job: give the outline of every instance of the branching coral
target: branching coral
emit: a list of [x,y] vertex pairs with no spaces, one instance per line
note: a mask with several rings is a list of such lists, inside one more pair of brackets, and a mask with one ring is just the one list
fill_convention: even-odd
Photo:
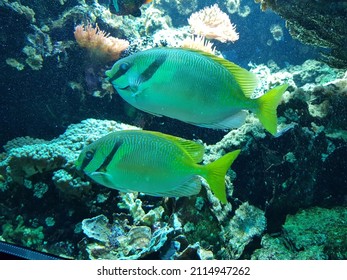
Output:
[[42,245],[44,239],[43,226],[35,227],[30,227],[25,224],[23,216],[18,215],[14,221],[8,221],[2,225],[2,234],[0,237],[0,241],[2,237],[3,239],[12,243],[18,243],[23,245],[27,247],[31,247],[36,248]]
[[229,18],[227,14],[221,11],[217,4],[210,7],[206,7],[198,12],[192,14],[188,20],[190,26],[194,34],[203,36],[209,39],[215,39],[224,42],[229,41],[233,42],[239,39],[239,35],[236,31],[235,25],[231,23]]
[[86,48],[90,51],[91,55],[95,58],[102,61],[108,61],[117,60],[122,52],[129,46],[129,42],[126,40],[120,39],[110,36],[104,31],[100,30],[97,24],[94,29],[89,23],[86,27],[84,24],[76,26],[74,34],[75,38],[77,42],[81,47]]

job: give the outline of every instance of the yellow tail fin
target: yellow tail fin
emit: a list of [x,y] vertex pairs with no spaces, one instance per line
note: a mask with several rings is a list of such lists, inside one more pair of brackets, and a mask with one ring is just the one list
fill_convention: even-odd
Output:
[[288,86],[287,84],[283,84],[272,89],[262,96],[257,99],[258,105],[258,109],[255,113],[266,130],[270,132],[273,136],[277,131],[277,114],[276,110],[279,103],[283,94],[286,90]]
[[216,197],[223,203],[227,203],[225,184],[225,176],[227,171],[230,167],[234,160],[236,159],[240,152],[240,150],[235,150],[235,151],[228,153],[222,157],[215,161],[205,166],[206,173],[204,177],[207,181],[211,189]]

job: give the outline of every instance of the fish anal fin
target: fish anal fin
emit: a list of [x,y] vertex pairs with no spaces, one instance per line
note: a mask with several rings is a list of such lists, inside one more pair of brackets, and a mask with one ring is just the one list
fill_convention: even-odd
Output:
[[230,116],[221,121],[214,123],[198,124],[194,124],[196,125],[207,128],[218,129],[228,129],[237,128],[243,125],[245,121],[247,114],[247,112],[242,110],[237,113]]
[[146,193],[153,196],[166,197],[183,197],[195,195],[199,193],[201,189],[201,181],[199,177],[197,176],[193,176],[195,177],[191,178],[185,182],[180,185],[169,190],[165,190],[158,192],[144,192]]

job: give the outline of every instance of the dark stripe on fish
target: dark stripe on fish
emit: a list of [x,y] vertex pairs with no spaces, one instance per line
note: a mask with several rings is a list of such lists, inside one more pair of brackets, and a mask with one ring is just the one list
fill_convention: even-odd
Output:
[[90,151],[87,151],[85,156],[81,165],[80,170],[84,170],[86,167],[90,162],[93,158],[94,156],[94,152]]
[[113,147],[111,151],[105,159],[101,165],[96,171],[99,172],[105,172],[108,165],[109,165],[117,151],[122,144],[122,141],[117,141]]
[[126,64],[128,63],[125,63],[121,64],[118,70],[113,76],[108,79],[109,82],[111,83],[115,80],[122,76],[123,75],[130,69],[132,65]]
[[163,54],[159,56],[149,65],[147,69],[146,68],[142,74],[141,72],[141,82],[144,82],[150,79],[156,72],[159,68],[165,61],[167,57],[167,55],[165,54]]

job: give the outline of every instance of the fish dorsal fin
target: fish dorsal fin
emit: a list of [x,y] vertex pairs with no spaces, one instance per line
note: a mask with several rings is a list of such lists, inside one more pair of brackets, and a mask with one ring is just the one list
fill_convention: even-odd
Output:
[[205,150],[203,145],[199,143],[170,135],[164,134],[159,132],[149,131],[148,133],[155,135],[173,142],[181,148],[190,156],[194,163],[198,163],[202,161],[204,153]]
[[209,58],[218,63],[227,69],[233,76],[239,85],[243,92],[246,97],[249,98],[251,97],[254,91],[258,84],[258,80],[256,76],[256,75],[237,65],[225,59],[209,53],[198,50],[190,49],[186,49],[190,51],[196,52],[204,56]]

